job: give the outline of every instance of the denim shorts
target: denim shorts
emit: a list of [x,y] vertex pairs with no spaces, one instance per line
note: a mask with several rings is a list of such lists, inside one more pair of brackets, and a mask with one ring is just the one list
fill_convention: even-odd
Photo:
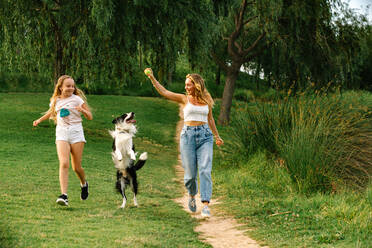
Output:
[[85,136],[84,138],[84,133],[82,124],[76,124],[78,125],[63,126],[57,125],[56,130],[56,141],[65,141],[69,143],[70,144],[79,143],[77,142],[82,142],[86,143]]

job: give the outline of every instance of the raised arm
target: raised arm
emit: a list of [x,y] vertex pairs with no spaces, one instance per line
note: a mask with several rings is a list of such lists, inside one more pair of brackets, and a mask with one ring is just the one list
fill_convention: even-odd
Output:
[[175,101],[175,102],[184,104],[187,100],[186,96],[183,94],[175,93],[168,90],[158,82],[154,76],[152,71],[151,68],[146,68],[144,71],[145,73],[151,81],[153,85],[159,94],[170,100]]

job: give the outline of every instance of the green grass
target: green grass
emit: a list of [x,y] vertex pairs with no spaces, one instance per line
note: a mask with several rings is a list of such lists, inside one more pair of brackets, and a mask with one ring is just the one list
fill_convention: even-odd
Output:
[[272,166],[272,161],[268,161],[264,153],[258,152],[245,162],[240,161],[236,164],[222,162],[216,163],[214,169],[214,183],[215,194],[223,199],[223,204],[219,207],[237,218],[240,223],[250,230],[246,233],[251,237],[271,247],[369,247],[372,242],[372,184],[366,192],[345,191],[337,194],[324,194],[318,193],[307,197],[292,191],[290,184],[290,177],[284,168]]
[[[175,175],[173,166],[177,163],[177,149],[174,141],[175,125],[178,120],[178,106],[157,98],[143,98],[88,95],[88,101],[93,110],[94,117],[93,121],[83,121],[87,141],[83,157],[83,164],[90,186],[90,195],[87,201],[80,201],[80,189],[78,180],[71,169],[69,177],[69,207],[60,207],[54,202],[59,194],[58,169],[58,160],[55,147],[55,125],[44,121],[38,128],[32,127],[32,121],[40,117],[40,113],[47,110],[50,94],[0,94],[0,141],[0,247],[210,247],[200,241],[193,229],[197,223],[171,199],[182,196],[182,186],[174,181]],[[128,193],[129,201],[125,210],[119,209],[121,202],[120,195],[114,191],[115,172],[110,153],[112,140],[107,131],[113,128],[112,117],[132,110],[137,114],[138,134],[134,141],[138,152],[148,151],[149,155],[148,163],[139,172],[139,208],[133,207],[132,194]]]

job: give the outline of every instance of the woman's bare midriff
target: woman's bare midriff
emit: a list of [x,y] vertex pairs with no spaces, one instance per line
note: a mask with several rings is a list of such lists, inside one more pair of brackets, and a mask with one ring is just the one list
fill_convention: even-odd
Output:
[[187,126],[198,126],[202,125],[207,124],[206,122],[196,121],[187,121],[183,123]]

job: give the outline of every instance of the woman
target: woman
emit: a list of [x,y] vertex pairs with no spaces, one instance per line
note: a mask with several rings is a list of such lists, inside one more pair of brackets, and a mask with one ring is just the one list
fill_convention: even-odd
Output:
[[197,173],[199,168],[201,200],[204,205],[201,214],[204,217],[211,217],[209,206],[212,193],[212,181],[211,176],[213,152],[213,134],[216,140],[218,147],[224,143],[218,133],[212,113],[214,102],[206,88],[203,78],[198,74],[189,74],[186,76],[185,85],[186,94],[180,94],[169,91],[162,86],[155,78],[151,69],[147,68],[144,73],[148,76],[158,93],[168,99],[184,105],[184,125],[180,137],[180,146],[182,165],[184,169],[184,182],[189,194],[189,199],[188,206],[191,212],[196,212],[196,205],[195,196],[198,192]]

